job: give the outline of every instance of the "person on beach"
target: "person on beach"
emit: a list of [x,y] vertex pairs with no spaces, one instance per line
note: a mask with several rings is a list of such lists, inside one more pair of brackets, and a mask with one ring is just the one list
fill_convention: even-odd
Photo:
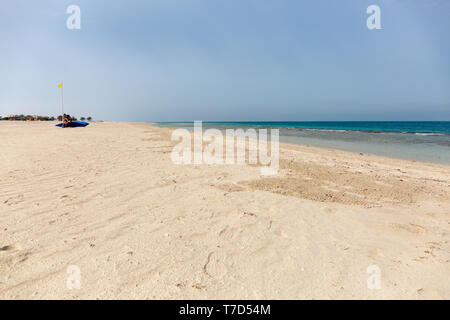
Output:
[[72,122],[72,117],[70,115],[64,114],[63,115],[63,122],[62,127],[65,128],[69,127]]

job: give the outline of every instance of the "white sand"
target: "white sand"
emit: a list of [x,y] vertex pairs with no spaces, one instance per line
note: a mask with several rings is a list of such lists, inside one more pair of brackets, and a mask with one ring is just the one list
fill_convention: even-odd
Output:
[[[174,165],[169,158],[173,144],[170,140],[170,130],[142,124],[93,123],[84,129],[60,129],[47,122],[4,122],[0,123],[0,299],[32,298],[81,299],[99,298],[190,299],[307,299],[316,298],[371,299],[375,298],[450,299],[450,166],[421,163],[307,147],[282,145],[280,176],[261,179],[258,167],[230,165]],[[68,265],[80,266],[81,274],[81,290],[69,290],[66,285]],[[377,265],[381,271],[381,290],[368,290],[366,283],[369,276],[366,272],[368,265]]]

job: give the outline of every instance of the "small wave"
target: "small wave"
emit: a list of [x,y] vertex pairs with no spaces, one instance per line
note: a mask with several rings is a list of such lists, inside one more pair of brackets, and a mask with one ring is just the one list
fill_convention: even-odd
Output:
[[303,131],[311,131],[328,132],[341,132],[358,131],[356,130],[337,129],[324,129],[306,128],[297,128],[298,130]]
[[445,134],[441,133],[415,133],[415,135],[424,136],[441,136]]
[[450,133],[432,132],[423,132],[401,131],[391,131],[393,130],[387,131],[372,130],[358,129],[328,129],[308,128],[298,128],[296,129],[300,131],[323,132],[343,132],[341,133],[349,132],[356,132],[374,134],[395,134],[408,135],[431,136],[439,136],[450,135]]

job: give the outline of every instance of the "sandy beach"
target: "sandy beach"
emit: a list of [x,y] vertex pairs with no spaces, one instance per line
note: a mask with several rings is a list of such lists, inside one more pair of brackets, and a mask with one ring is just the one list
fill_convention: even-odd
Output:
[[[51,122],[4,122],[0,124],[0,299],[385,299],[450,299],[450,166],[386,158],[371,155],[287,144],[280,144],[280,170],[277,176],[261,178],[259,167],[245,165],[175,165],[169,157],[175,143],[170,140],[171,129],[154,127],[145,123],[93,122],[87,128],[61,130]],[[81,289],[67,289],[68,266],[77,266],[81,272]],[[380,267],[381,288],[372,290],[367,287],[368,266]]]

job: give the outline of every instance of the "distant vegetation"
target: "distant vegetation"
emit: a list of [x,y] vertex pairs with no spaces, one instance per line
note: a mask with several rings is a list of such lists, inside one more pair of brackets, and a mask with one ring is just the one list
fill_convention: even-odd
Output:
[[4,117],[1,117],[0,115],[0,120],[1,120],[8,121],[6,120],[13,121],[54,121],[55,119],[55,117],[44,116],[32,115],[26,115],[20,114],[22,115],[8,115]]
[[[3,116],[5,117],[0,116],[0,121],[56,121],[54,120],[62,121],[62,116],[55,117],[51,116],[28,115],[21,114],[19,115],[11,115]],[[79,118],[83,121],[87,120],[88,121],[92,121],[92,117],[86,117],[88,118],[83,117]],[[77,119],[78,118],[71,116],[72,121],[76,121]]]

